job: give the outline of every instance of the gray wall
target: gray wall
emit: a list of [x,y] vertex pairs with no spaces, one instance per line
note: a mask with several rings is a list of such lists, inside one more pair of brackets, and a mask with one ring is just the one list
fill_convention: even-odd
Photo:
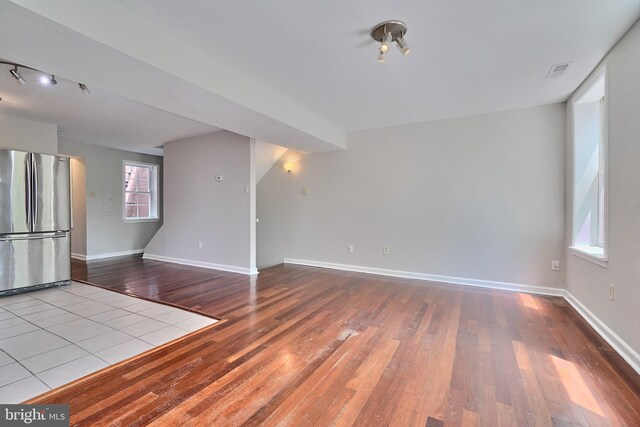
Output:
[[[636,24],[603,61],[608,63],[608,253],[608,267],[604,268],[570,253],[567,254],[567,289],[595,315],[636,351],[640,352],[640,160],[640,24]],[[571,103],[568,103],[568,126],[569,130],[567,176],[571,177]],[[613,302],[608,299],[608,287],[611,282],[615,285],[616,294]],[[567,189],[567,206],[571,206],[572,186],[569,178]],[[571,212],[567,212],[567,224],[571,224]],[[571,236],[567,234],[567,242],[571,241]]]
[[71,163],[72,193],[72,219],[71,242],[71,252],[73,257],[86,257],[87,253],[87,238],[86,197],[86,172],[85,159],[79,158],[72,158]]
[[[293,174],[287,175],[277,163],[258,186],[258,264],[274,264],[283,252],[286,257],[421,273],[531,285],[562,287],[565,274],[550,270],[551,260],[564,260],[564,166],[565,112],[563,103],[542,107],[351,133],[347,150],[306,155],[299,161]],[[382,255],[382,245],[390,245],[391,255]],[[354,244],[354,253],[346,253],[347,244]],[[308,188],[308,196],[301,195],[301,187]]]
[[282,162],[276,162],[272,167],[256,185],[256,195],[257,217],[258,218],[256,239],[258,268],[265,267],[282,263],[283,258],[290,256],[291,226],[292,219],[291,212],[294,189],[292,176],[283,169]]
[[160,198],[162,202],[162,157],[153,156],[65,141],[59,141],[59,153],[67,155],[83,158],[86,166],[86,185],[87,257],[91,258],[126,253],[130,253],[143,250],[148,242],[162,224],[162,211],[158,221],[140,222],[124,222],[123,217],[123,160],[130,160],[156,164],[160,164]]
[[41,153],[54,154],[58,152],[58,146],[57,125],[30,120],[16,118],[0,114],[0,148],[4,148]]
[[[251,181],[251,142],[249,138],[226,131],[221,131],[211,134],[172,142],[164,144],[164,168],[165,172],[164,207],[165,216],[163,229],[154,237],[145,250],[145,255],[165,257],[180,261],[206,266],[216,265],[249,270],[255,267],[255,256],[251,252],[251,220],[255,228],[255,219],[251,215],[251,199],[255,186]],[[223,175],[223,181],[216,182],[217,175]],[[250,192],[245,192],[245,186],[249,186]],[[199,240],[203,247],[199,248]]]

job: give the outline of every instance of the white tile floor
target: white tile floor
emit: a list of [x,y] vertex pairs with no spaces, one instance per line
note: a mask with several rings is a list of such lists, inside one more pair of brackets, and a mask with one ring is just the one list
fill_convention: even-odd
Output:
[[0,403],[18,403],[113,364],[216,322],[212,319],[172,307],[135,298],[101,288],[74,282],[72,285],[10,296],[0,297]]

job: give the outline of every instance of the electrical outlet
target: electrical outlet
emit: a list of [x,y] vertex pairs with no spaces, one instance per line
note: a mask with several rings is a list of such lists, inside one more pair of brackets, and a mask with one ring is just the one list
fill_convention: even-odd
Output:
[[349,253],[353,253],[354,251],[354,246],[352,244],[348,244],[350,245],[347,245],[347,252]]
[[389,246],[383,246],[383,255],[388,255],[390,254],[390,250]]
[[615,295],[615,285],[613,284],[609,284],[609,299],[612,301],[614,301]]
[[203,248],[203,243],[202,241],[198,241],[198,248],[201,249]]
[[560,269],[560,261],[554,260],[552,261],[551,262],[551,270],[554,271],[559,271]]

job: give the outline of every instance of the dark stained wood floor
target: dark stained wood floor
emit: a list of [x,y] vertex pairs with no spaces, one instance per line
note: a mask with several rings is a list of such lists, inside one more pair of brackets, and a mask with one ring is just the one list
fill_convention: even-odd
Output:
[[71,403],[72,425],[288,425],[437,426],[447,425],[582,426],[640,426],[640,378],[577,314],[563,299],[459,286],[438,284],[290,265],[277,266],[262,270],[258,278],[131,258],[74,264],[74,277],[122,291],[195,309],[228,321],[196,335],[41,399],[41,403]]

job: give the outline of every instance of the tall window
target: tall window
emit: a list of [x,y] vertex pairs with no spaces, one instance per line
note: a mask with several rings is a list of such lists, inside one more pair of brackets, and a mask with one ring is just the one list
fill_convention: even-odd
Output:
[[606,68],[601,68],[576,95],[572,101],[573,113],[573,249],[596,260],[606,261],[606,239],[607,223],[606,202],[607,198],[606,189],[607,119]]
[[158,199],[157,195],[158,183],[158,166],[156,165],[125,161],[124,164],[124,220],[147,220],[158,219]]

